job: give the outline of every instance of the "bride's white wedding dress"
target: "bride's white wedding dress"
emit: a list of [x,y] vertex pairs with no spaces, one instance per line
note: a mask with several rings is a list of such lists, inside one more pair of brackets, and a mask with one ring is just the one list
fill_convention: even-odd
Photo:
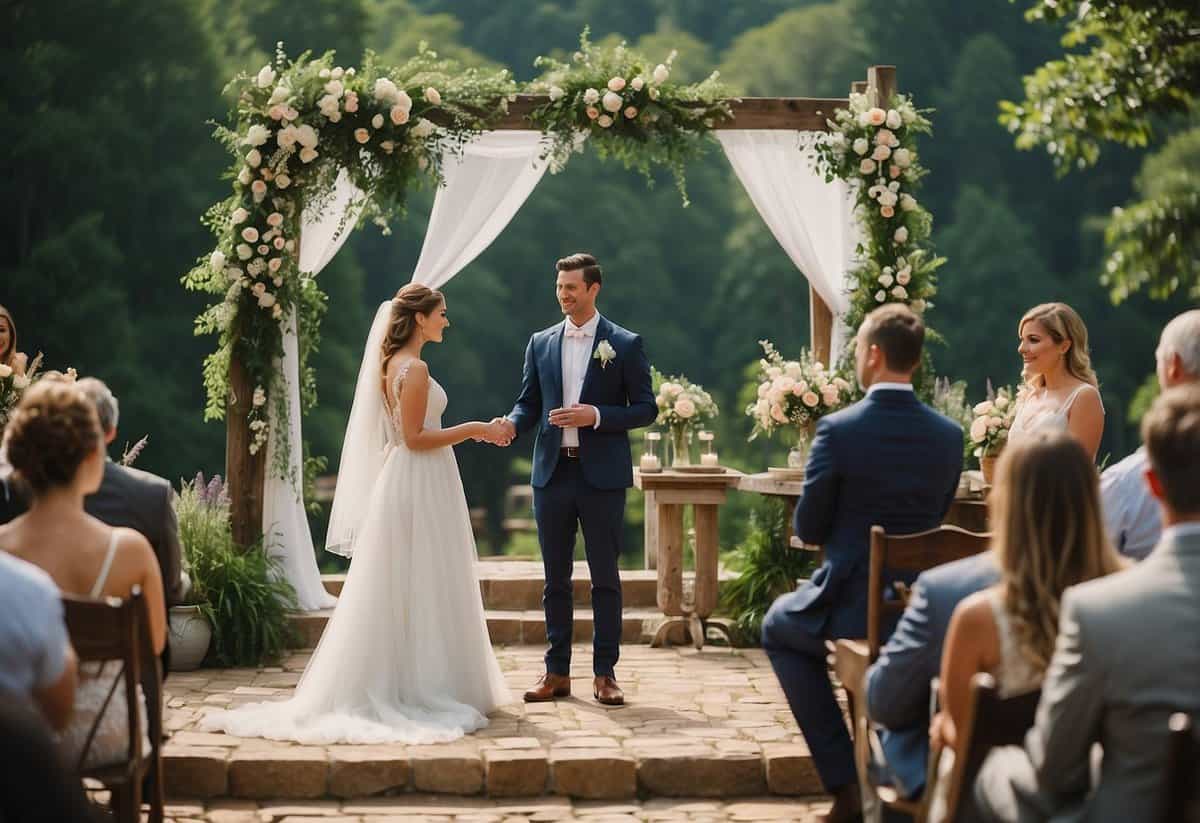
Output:
[[[452,447],[412,452],[403,441],[398,399],[402,373],[389,388],[390,402],[381,410],[388,422],[382,463],[353,532],[353,561],[337,606],[293,696],[284,702],[252,704],[206,715],[201,727],[236,735],[315,744],[400,742],[410,744],[448,742],[487,725],[487,714],[511,699],[490,643],[475,565],[477,557],[464,491]],[[439,428],[448,397],[440,385],[431,379],[424,427]]]

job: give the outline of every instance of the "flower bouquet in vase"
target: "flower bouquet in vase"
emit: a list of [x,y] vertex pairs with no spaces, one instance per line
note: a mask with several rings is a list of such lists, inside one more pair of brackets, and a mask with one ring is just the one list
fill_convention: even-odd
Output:
[[813,438],[817,421],[822,417],[844,407],[853,399],[854,385],[839,373],[814,358],[808,350],[802,350],[799,360],[785,360],[770,341],[762,340],[760,344],[765,352],[755,376],[757,399],[746,407],[746,414],[754,420],[754,427],[749,439],[753,440],[760,434],[771,436],[777,431],[786,431],[794,437],[793,446],[789,452],[786,467],[769,467],[769,472],[793,478],[802,477],[809,447]]
[[672,452],[669,464],[672,469],[686,471],[724,471],[718,466],[694,466],[691,459],[691,445],[693,429],[702,423],[713,420],[719,415],[719,409],[711,395],[700,386],[692,383],[684,376],[665,376],[655,368],[652,373],[658,411],[657,423],[668,428]]
[[1017,405],[1013,391],[1010,387],[1003,387],[994,391],[989,380],[987,399],[975,405],[972,410],[974,417],[971,423],[969,434],[974,447],[974,455],[979,461],[984,483],[990,486],[993,482],[995,465],[1000,453],[1007,441],[1015,415]]

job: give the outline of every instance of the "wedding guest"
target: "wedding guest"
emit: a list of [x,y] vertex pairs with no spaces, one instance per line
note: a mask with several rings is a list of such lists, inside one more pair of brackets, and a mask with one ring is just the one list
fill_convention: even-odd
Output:
[[0,819],[6,823],[84,823],[103,819],[89,805],[77,772],[64,758],[45,719],[34,709],[22,702],[14,700],[0,700],[0,739],[5,743],[0,748]]
[[[1101,475],[1101,493],[1108,532],[1117,549],[1125,556],[1138,560],[1143,559],[1159,541],[1161,530],[1161,512],[1159,504],[1147,485],[1144,477],[1148,461],[1144,446],[1108,469]],[[1156,352],[1156,369],[1159,385],[1163,390],[1179,385],[1200,381],[1200,308],[1178,315],[1163,330]]]
[[[84,499],[85,512],[111,526],[132,528],[141,533],[150,542],[162,573],[164,595],[167,606],[181,604],[186,590],[183,572],[177,519],[173,505],[174,491],[167,479],[135,468],[123,466],[109,459],[104,463],[104,475],[99,489]],[[106,384],[97,378],[83,378],[77,384],[95,407],[106,447],[116,439],[119,420],[119,402]]]
[[[1144,561],[1117,575],[1072,587],[1063,596],[1056,647],[1047,669],[1036,721],[1022,748],[1003,749],[986,763],[976,783],[975,800],[988,820],[1008,821],[1070,817],[1096,823],[1159,819],[1167,750],[1167,718],[1174,712],[1200,713],[1200,614],[1195,597],[1200,588],[1200,385],[1194,383],[1166,390],[1142,421],[1142,435],[1148,457],[1147,484],[1162,506],[1164,528],[1161,541]],[[1097,786],[1090,785],[1090,753],[1095,743],[1104,748]]]
[[[112,528],[84,512],[83,498],[100,487],[104,465],[103,440],[95,408],[76,384],[60,381],[40,381],[25,392],[14,412],[4,435],[8,457],[18,478],[31,492],[31,510],[0,528],[0,548],[43,569],[63,592],[86,596],[127,597],[135,585],[142,588],[148,607],[149,631],[155,653],[161,653],[166,640],[166,616],[161,575],[151,546],[144,537],[132,529]],[[99,715],[102,719],[89,749],[86,764],[111,762],[127,756],[128,721],[125,700],[104,701],[120,672],[113,666],[81,665],[72,721],[62,733],[62,746],[71,758],[82,756],[88,734]]]
[[1009,442],[1021,440],[1030,432],[1043,427],[1065,429],[1080,442],[1093,461],[1098,450],[1104,426],[1104,411],[1098,387],[1098,381],[1090,361],[1087,329],[1079,315],[1068,304],[1055,302],[1038,305],[1028,311],[1017,326],[1020,342],[1018,349],[1023,361],[1023,389],[1019,394],[1017,411],[1009,435]]
[[827,821],[851,821],[861,818],[860,799],[851,742],[826,669],[825,639],[866,636],[870,527],[879,524],[892,534],[915,533],[938,526],[953,500],[961,468],[962,432],[959,426],[921,403],[913,393],[912,376],[920,361],[925,332],[921,319],[905,305],[893,304],[876,309],[864,320],[856,339],[856,374],[868,393],[863,401],[819,421],[806,468],[803,494],[794,514],[794,532],[807,543],[824,546],[825,561],[805,585],[775,600],[763,623],[763,645],[809,747],[825,790],[835,797]]
[[17,349],[17,331],[11,312],[0,304],[0,365],[9,366],[17,375],[25,375],[28,363],[28,357]]
[[[1039,689],[1056,640],[1061,597],[1067,587],[1119,571],[1123,563],[1107,541],[1100,509],[1097,474],[1093,462],[1078,441],[1066,432],[1044,428],[1005,448],[1000,458],[993,496],[994,554],[1000,569],[1000,582],[961,601],[950,620],[941,666],[940,693],[943,710],[931,721],[930,738],[948,748],[940,765],[940,773],[948,776],[958,735],[970,703],[970,678],[983,671],[994,675],[1002,697]],[[939,781],[929,820],[944,820],[948,781]]]

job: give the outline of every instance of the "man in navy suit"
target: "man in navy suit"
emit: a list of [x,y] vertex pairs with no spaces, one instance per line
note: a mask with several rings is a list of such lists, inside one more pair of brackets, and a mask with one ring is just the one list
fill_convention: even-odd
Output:
[[529,703],[570,696],[570,663],[573,626],[572,574],[577,528],[582,528],[590,574],[594,630],[593,647],[594,696],[601,704],[620,705],[625,701],[615,679],[622,625],[622,597],[618,566],[623,529],[626,491],[632,484],[632,459],[627,431],[649,425],[658,416],[649,365],[640,337],[602,317],[595,308],[603,273],[594,256],[577,253],[557,261],[556,294],[566,320],[531,336],[526,350],[521,393],[508,417],[497,421],[506,427],[510,439],[534,429],[536,433],[533,460],[534,509],[545,573],[544,604],[549,648],[545,657],[546,672],[523,697]]
[[954,608],[965,598],[996,583],[1000,572],[990,551],[980,554],[930,569],[918,576],[905,611],[892,635],[867,673],[867,711],[872,720],[881,725],[880,738],[885,763],[883,781],[891,784],[906,798],[916,798],[923,792],[929,755],[930,681],[939,675],[944,641]]
[[939,526],[953,499],[961,470],[962,432],[958,425],[923,405],[913,393],[912,376],[920,362],[925,330],[920,318],[903,304],[889,304],[867,315],[857,334],[855,355],[857,378],[868,394],[863,401],[819,421],[807,465],[803,494],[794,515],[794,532],[806,543],[823,546],[825,561],[808,582],[774,602],[763,623],[763,644],[810,749],[825,790],[836,798],[827,821],[854,821],[862,817],[852,745],[826,671],[825,639],[866,636],[870,527],[879,525],[892,534],[914,533]]

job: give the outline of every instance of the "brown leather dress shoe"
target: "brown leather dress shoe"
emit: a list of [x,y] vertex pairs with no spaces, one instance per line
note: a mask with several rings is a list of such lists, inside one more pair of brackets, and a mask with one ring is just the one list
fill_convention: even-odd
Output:
[[541,676],[533,688],[524,693],[524,702],[547,702],[559,698],[569,697],[571,692],[571,681],[569,676],[553,674],[548,672]]
[[623,693],[612,676],[596,676],[594,680],[593,688],[595,700],[604,705],[624,705]]

